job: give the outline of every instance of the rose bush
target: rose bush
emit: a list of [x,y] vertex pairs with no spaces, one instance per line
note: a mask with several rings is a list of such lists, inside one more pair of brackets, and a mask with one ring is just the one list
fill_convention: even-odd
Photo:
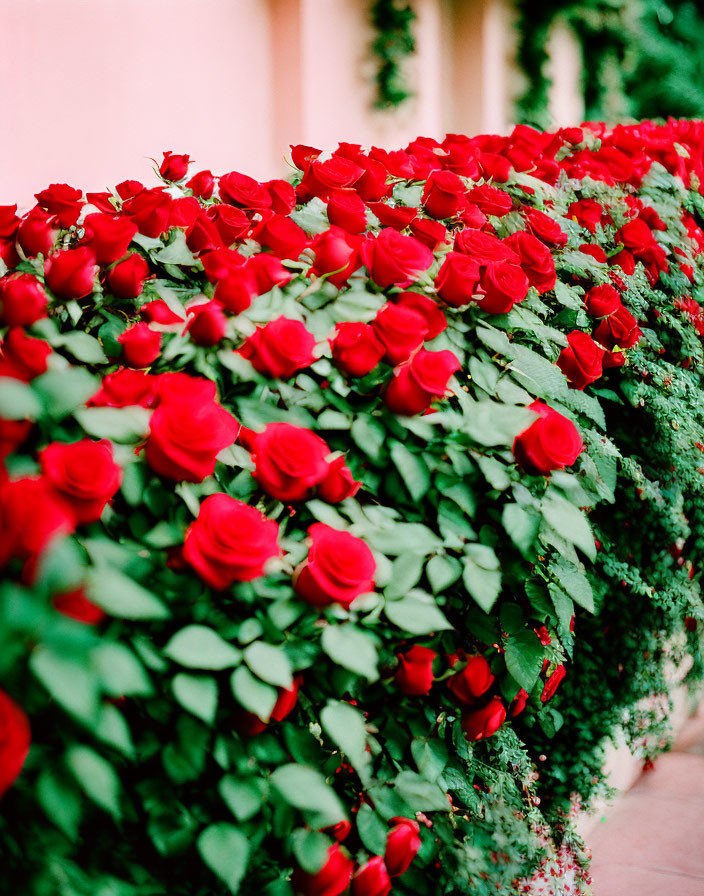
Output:
[[600,791],[600,743],[620,724],[634,740],[663,730],[660,720],[638,709],[640,697],[663,692],[667,644],[693,656],[692,679],[701,674],[700,631],[704,616],[699,582],[704,548],[704,194],[704,124],[676,121],[608,129],[599,123],[545,135],[520,126],[509,136],[422,138],[395,152],[343,143],[333,153],[293,146],[294,183],[193,170],[189,155],[164,153],[160,188],[129,181],[98,195],[56,183],[37,194],[34,209],[0,208],[0,566],[0,839],[2,892],[190,896],[232,893],[315,896],[524,892],[570,869],[573,892],[587,892],[586,860],[565,814],[575,793],[586,803]]

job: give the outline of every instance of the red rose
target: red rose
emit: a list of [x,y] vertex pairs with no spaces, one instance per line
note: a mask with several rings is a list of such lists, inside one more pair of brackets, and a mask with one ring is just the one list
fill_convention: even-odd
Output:
[[525,689],[521,688],[511,703],[509,707],[508,713],[511,718],[515,717],[524,711],[526,705],[529,698],[529,694]]
[[434,680],[432,664],[437,655],[433,649],[419,645],[415,645],[404,654],[397,654],[399,664],[395,674],[395,682],[401,692],[407,695],[416,696],[429,694]]
[[478,262],[473,258],[461,253],[453,251],[447,254],[435,280],[435,285],[439,296],[449,305],[453,307],[461,307],[469,304],[478,288],[481,270]]
[[147,323],[141,322],[131,326],[116,338],[123,347],[123,354],[126,362],[129,366],[137,368],[147,368],[159,357],[162,337],[161,333],[151,330]]
[[26,273],[11,274],[0,279],[0,321],[10,327],[22,327],[27,326],[46,316],[47,302],[47,296],[41,283],[33,275]]
[[31,733],[28,718],[21,708],[12,700],[6,692],[0,690],[0,798],[14,782],[20,773],[30,749],[31,739]]
[[114,462],[112,444],[107,440],[95,441],[84,439],[70,444],[53,442],[40,452],[39,457],[43,476],[54,488],[62,500],[69,508],[77,523],[89,523],[99,520],[106,505],[118,490],[122,476],[122,469]]
[[528,408],[539,414],[539,418],[514,439],[513,452],[519,464],[531,473],[545,475],[554,470],[562,469],[573,464],[583,449],[583,442],[574,424],[565,417],[541,401],[535,401]]
[[312,541],[307,560],[294,585],[296,593],[308,603],[320,607],[336,602],[347,608],[361,594],[373,591],[376,563],[370,549],[364,541],[345,531],[339,531],[321,523],[315,523],[308,530]]
[[506,708],[500,696],[494,696],[485,706],[475,709],[464,711],[461,718],[461,726],[468,740],[475,741],[488,738],[495,734],[503,724],[506,718]]
[[321,162],[315,159],[308,164],[301,182],[296,191],[300,202],[306,202],[316,195],[325,202],[333,191],[350,187],[358,181],[364,172],[360,166],[351,160],[335,156],[325,161]]
[[219,193],[222,201],[248,210],[259,211],[270,208],[272,204],[271,196],[266,188],[253,178],[238,172],[231,172],[219,178]]
[[327,207],[327,216],[331,225],[337,226],[351,234],[360,234],[365,232],[367,226],[366,205],[356,192],[349,190],[340,190],[331,194]]
[[564,665],[560,664],[555,669],[546,679],[543,690],[541,694],[541,700],[543,703],[548,701],[555,693],[559,685],[566,676],[566,670]]
[[12,205],[4,206],[0,205],[0,239],[13,239],[15,235],[21,219],[16,215],[17,209],[17,204]]
[[75,620],[88,625],[97,625],[107,616],[102,609],[87,598],[83,589],[79,588],[72,591],[55,595],[52,600],[52,604],[57,611]]
[[352,235],[338,227],[332,226],[330,229],[316,236],[311,245],[315,258],[314,263],[310,269],[311,274],[317,276],[326,276],[329,281],[338,287],[344,285],[351,274],[360,267],[361,263],[359,252],[360,238]]
[[610,284],[604,284],[592,287],[586,294],[585,300],[588,313],[595,317],[606,317],[616,312],[621,305],[621,300],[618,291]]
[[35,195],[38,205],[51,215],[56,217],[62,228],[69,228],[77,222],[83,204],[81,191],[64,184],[51,184],[48,188]]
[[119,298],[128,299],[136,298],[142,293],[145,279],[149,276],[149,265],[141,254],[134,252],[111,269],[107,276],[107,285],[111,292]]
[[386,227],[389,226],[401,231],[408,227],[417,215],[418,209],[412,207],[398,206],[392,206],[382,202],[369,202],[368,207],[376,217],[382,226]]
[[[30,433],[32,424],[29,420],[6,420],[0,416],[0,461],[2,461],[16,450],[24,441]],[[0,548],[0,559],[3,555],[3,551]]]
[[313,488],[324,480],[328,472],[327,456],[331,453],[323,439],[306,429],[285,423],[270,423],[256,436],[253,452],[255,466],[254,477],[267,493],[278,500],[289,502],[305,500]]
[[89,404],[93,406],[124,407],[134,405],[145,407],[150,407],[155,403],[157,390],[158,377],[136,370],[122,368],[105,376],[102,381],[101,388],[91,399]]
[[272,201],[271,208],[274,213],[282,215],[288,215],[295,208],[296,202],[296,196],[294,188],[288,181],[281,179],[276,179],[265,182],[263,185],[268,191]]
[[268,218],[264,218],[260,224],[255,227],[252,233],[253,238],[263,246],[271,251],[277,258],[294,260],[298,258],[303,250],[307,247],[309,240],[302,228],[289,217],[280,215],[273,215]]
[[268,722],[264,722],[255,714],[248,711],[243,711],[238,716],[236,726],[238,731],[248,736],[253,736],[261,733],[268,728],[268,723],[275,721],[281,721],[293,711],[297,702],[300,685],[302,681],[302,676],[296,676],[290,689],[279,687],[277,700],[271,712]]
[[235,250],[228,248],[218,248],[204,254],[201,259],[208,281],[212,283],[217,283],[231,275],[233,273],[241,270],[246,262],[245,257]]
[[4,340],[0,345],[1,352],[0,367],[0,376],[7,376],[28,382],[47,371],[47,359],[51,353],[51,347],[43,340],[28,336],[22,328],[16,327],[9,330]]
[[146,445],[146,460],[154,471],[170,479],[200,482],[214,471],[217,456],[220,451],[234,443],[240,426],[233,416],[215,401],[215,383],[183,374],[168,374],[159,378],[161,400],[150,421],[150,435]]
[[594,199],[583,199],[572,203],[567,210],[567,217],[575,220],[583,227],[593,234],[596,232],[596,228],[602,221],[605,216],[604,208]]
[[358,322],[345,322],[337,324],[336,333],[330,342],[334,361],[341,370],[351,376],[364,376],[377,366],[385,354],[385,347],[378,339],[373,329],[369,324]]
[[183,553],[184,558],[205,583],[218,590],[226,589],[236,581],[249,581],[264,575],[264,569],[268,561],[281,553],[278,544],[278,526],[276,522],[268,519],[258,510],[225,494],[215,494],[206,498],[200,507],[198,516],[186,532]]
[[475,655],[468,658],[464,669],[456,673],[447,680],[448,688],[459,702],[466,706],[474,706],[483,695],[487,692],[494,682],[495,678],[487,661],[482,655]]
[[137,226],[128,218],[101,213],[89,214],[85,219],[84,224],[85,232],[82,243],[93,250],[98,264],[103,265],[111,264],[125,255],[131,242],[137,231]]
[[326,476],[318,486],[317,493],[319,498],[330,503],[338,503],[356,494],[362,484],[354,479],[352,473],[346,464],[344,457],[341,456],[329,462]]
[[250,362],[259,373],[281,379],[288,379],[296,372],[309,366],[315,361],[313,351],[315,344],[315,338],[300,321],[280,317],[256,330],[237,351]]
[[564,247],[568,241],[568,234],[563,230],[558,222],[540,210],[531,208],[525,211],[524,218],[526,224],[527,230],[539,239],[549,245],[557,247]]
[[[624,249],[619,252],[611,256],[608,260],[612,266],[620,266],[624,274],[631,275],[635,274],[636,260],[632,253]],[[614,272],[610,272],[610,276],[616,273]],[[625,284],[620,288],[625,289]]]
[[422,344],[427,335],[428,329],[424,316],[412,309],[395,304],[387,304],[381,308],[371,325],[378,340],[383,344],[388,362],[393,366],[407,360],[415,349]]
[[348,887],[351,879],[354,866],[353,862],[342,852],[339,844],[335,843],[328,850],[328,859],[322,869],[314,874],[308,874],[299,869],[294,874],[294,885],[296,892],[308,896],[340,896]]
[[512,199],[505,191],[487,184],[473,187],[467,194],[468,201],[477,206],[483,213],[497,217],[501,217],[507,214],[512,208]]
[[413,237],[402,235],[392,228],[386,228],[375,238],[366,238],[361,247],[362,260],[369,271],[370,277],[375,283],[384,288],[394,285],[406,287],[431,266],[434,259],[433,252]]
[[484,269],[481,275],[480,285],[485,293],[477,300],[480,308],[488,313],[497,314],[507,313],[513,306],[524,299],[529,289],[528,277],[519,266],[506,262],[491,262]]
[[467,189],[465,184],[458,175],[450,171],[442,170],[434,170],[427,179],[424,189],[422,200],[426,213],[436,218],[451,218],[458,214],[466,202]]
[[434,300],[420,293],[407,291],[392,296],[392,301],[398,306],[415,311],[423,317],[428,332],[425,339],[432,340],[447,328],[447,320],[442,310]]
[[519,231],[507,237],[505,241],[519,256],[521,266],[529,279],[530,285],[535,287],[541,295],[555,287],[556,280],[555,263],[549,248],[533,235],[526,232]]
[[362,168],[363,174],[354,182],[354,189],[365,202],[369,203],[379,201],[390,193],[390,189],[387,185],[388,172],[385,167],[378,162],[365,155],[361,155],[355,159],[356,164]]
[[196,198],[192,196],[182,196],[173,199],[169,211],[169,227],[177,227],[187,229],[191,227],[201,212],[201,208],[200,204]]
[[193,195],[205,200],[211,199],[213,194],[215,185],[215,179],[209,170],[203,170],[192,176],[185,186],[192,191]]
[[520,256],[511,249],[507,242],[491,234],[482,231],[469,228],[465,228],[456,235],[454,245],[455,251],[467,255],[476,260],[479,264],[483,265],[493,262],[505,261],[514,264],[520,264]]
[[611,351],[617,346],[621,349],[631,348],[638,343],[642,334],[635,318],[622,304],[613,314],[604,318],[594,332],[594,339]]
[[403,817],[395,817],[390,820],[393,826],[387,835],[386,846],[384,857],[384,861],[390,877],[396,877],[405,873],[421,847],[421,840],[419,834],[419,824],[414,820]]
[[51,216],[38,207],[35,207],[24,217],[19,225],[17,232],[18,241],[25,255],[29,258],[33,258],[40,254],[47,256],[50,252],[60,231],[54,224]]
[[[201,210],[186,232],[186,243],[191,252],[195,254],[206,252],[217,249],[225,248],[225,244],[215,223],[205,210]],[[244,212],[239,212],[245,217],[248,230],[250,223]]]
[[257,286],[257,291],[260,296],[267,293],[275,286],[284,286],[292,279],[293,274],[283,267],[280,260],[271,255],[265,254],[258,254],[249,258],[247,262],[248,269],[253,273]]
[[473,203],[468,201],[458,219],[467,227],[474,229],[479,229],[485,226],[488,222],[488,218],[480,208]]
[[223,245],[227,247],[231,246],[235,243],[244,239],[251,227],[251,223],[245,212],[238,208],[221,203],[209,207],[206,211],[207,218],[215,227]]
[[125,180],[115,186],[115,191],[122,200],[125,201],[134,197],[145,190],[144,186],[141,182],[134,180]]
[[173,201],[170,195],[164,192],[162,187],[150,189],[143,189],[123,204],[123,211],[138,227],[140,233],[152,238],[157,238],[170,228],[171,205]]
[[630,250],[637,256],[641,255],[654,244],[655,241],[651,230],[642,218],[638,218],[625,224],[618,230],[614,236],[614,240],[623,244],[624,248]]
[[39,554],[53,538],[71,533],[74,528],[73,517],[45,479],[36,477],[9,481],[4,484],[0,493],[0,504],[6,532],[2,539],[6,542],[0,547],[3,555],[17,556],[23,559],[32,558]]
[[411,221],[410,228],[413,235],[417,240],[433,251],[447,239],[447,231],[445,227],[441,222],[428,218],[420,218],[416,217]]
[[220,304],[216,300],[189,307],[187,311],[189,318],[184,333],[188,332],[193,342],[198,345],[208,347],[216,345],[223,337],[226,331],[227,321]]
[[579,251],[593,258],[598,262],[606,264],[608,260],[605,252],[601,246],[589,244],[583,244],[579,246]]
[[92,292],[95,284],[95,278],[97,271],[93,249],[83,246],[78,248],[64,250],[49,256],[46,260],[44,265],[46,282],[53,293],[60,298],[67,300],[83,298]]
[[163,151],[163,160],[158,171],[164,179],[173,182],[177,182],[183,180],[187,175],[191,157],[187,154],[175,154],[170,151]]
[[392,883],[383,858],[379,856],[373,856],[363,866],[359,867],[352,877],[352,896],[388,896],[391,891]]
[[386,389],[385,400],[387,407],[394,413],[410,416],[426,410],[435,398],[445,396],[449,379],[460,367],[459,361],[451,351],[445,350],[436,352],[420,349],[409,362],[400,367]]
[[568,347],[562,350],[556,364],[569,380],[572,387],[582,390],[588,385],[601,377],[603,373],[603,366],[604,350],[597,345],[589,334],[575,329],[567,336]]
[[167,325],[178,324],[183,323],[185,319],[170,308],[163,299],[159,299],[143,304],[139,310],[140,316],[149,323],[155,323]]

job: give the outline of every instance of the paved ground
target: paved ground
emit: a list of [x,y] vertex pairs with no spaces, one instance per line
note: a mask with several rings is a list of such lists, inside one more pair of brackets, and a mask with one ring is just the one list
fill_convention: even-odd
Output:
[[704,711],[687,722],[672,752],[663,755],[656,760],[654,768],[639,779],[587,838],[593,853],[592,873],[594,896],[704,896]]

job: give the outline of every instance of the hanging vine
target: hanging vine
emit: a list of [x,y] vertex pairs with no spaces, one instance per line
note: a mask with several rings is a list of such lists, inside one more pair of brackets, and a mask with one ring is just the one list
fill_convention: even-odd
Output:
[[397,107],[411,96],[403,70],[403,63],[415,52],[416,46],[412,26],[417,16],[410,3],[396,0],[374,0],[371,6],[371,20],[376,33],[371,49],[378,59],[378,67],[376,76],[377,90],[376,105],[380,108]]

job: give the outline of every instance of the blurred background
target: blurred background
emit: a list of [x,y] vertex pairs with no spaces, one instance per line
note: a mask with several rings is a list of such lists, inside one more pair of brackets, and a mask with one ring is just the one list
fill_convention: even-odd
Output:
[[0,0],[0,78],[0,202],[30,207],[33,194],[54,181],[97,191],[129,177],[152,183],[152,161],[164,150],[191,153],[199,167],[218,173],[236,169],[264,179],[285,174],[288,144],[301,142],[332,149],[340,140],[398,148],[420,134],[506,132],[517,120],[547,127],[579,123],[584,117],[617,120],[668,115],[697,117],[704,114],[704,4],[683,0],[269,0]]

